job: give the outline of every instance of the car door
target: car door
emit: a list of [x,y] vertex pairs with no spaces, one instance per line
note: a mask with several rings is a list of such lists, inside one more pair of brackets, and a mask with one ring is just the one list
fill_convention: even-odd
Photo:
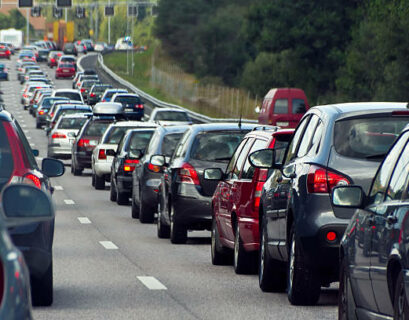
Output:
[[379,229],[381,224],[380,220],[382,212],[384,212],[384,200],[386,191],[393,169],[402,149],[406,142],[409,133],[405,133],[404,137],[400,138],[385,158],[378,171],[372,183],[365,209],[359,210],[355,213],[354,218],[356,222],[356,237],[354,247],[350,251],[349,265],[352,288],[357,306],[376,312],[378,309],[372,287],[370,270],[371,266],[371,258],[372,250],[377,248],[372,245],[372,241],[378,239],[372,235],[376,231],[376,221],[378,221]]
[[379,312],[384,314],[393,315],[393,306],[390,299],[384,299],[389,293],[387,274],[387,264],[393,245],[399,243],[400,229],[399,217],[402,215],[399,211],[402,197],[406,189],[409,172],[409,144],[406,144],[402,151],[393,171],[389,184],[386,190],[384,202],[377,206],[373,219],[370,262],[370,276],[376,302]]

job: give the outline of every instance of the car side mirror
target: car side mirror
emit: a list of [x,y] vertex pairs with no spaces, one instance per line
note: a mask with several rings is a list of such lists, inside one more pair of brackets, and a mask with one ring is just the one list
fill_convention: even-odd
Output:
[[252,166],[257,168],[266,169],[281,169],[281,164],[277,163],[276,162],[276,151],[273,149],[264,149],[253,152],[249,156],[249,161]]
[[55,217],[55,211],[50,197],[48,194],[34,186],[25,184],[10,184],[2,192],[2,209],[3,218],[6,222],[6,226],[11,227],[26,224],[50,220]]
[[32,152],[35,157],[39,156],[39,150],[37,149],[32,149]]
[[223,179],[223,171],[219,168],[209,168],[204,170],[203,175],[204,179],[207,180],[219,181]]
[[161,155],[152,155],[150,159],[150,163],[155,166],[159,166],[161,167],[166,165],[166,161],[165,156]]
[[44,158],[42,162],[42,171],[46,176],[51,177],[58,177],[63,175],[65,171],[65,168],[63,162],[59,160],[51,158]]
[[335,187],[332,191],[332,198],[331,200],[333,205],[338,207],[355,208],[363,208],[366,196],[361,186],[351,185],[349,186],[339,186]]
[[115,157],[116,155],[116,151],[111,149],[107,149],[106,151],[106,155],[109,156]]

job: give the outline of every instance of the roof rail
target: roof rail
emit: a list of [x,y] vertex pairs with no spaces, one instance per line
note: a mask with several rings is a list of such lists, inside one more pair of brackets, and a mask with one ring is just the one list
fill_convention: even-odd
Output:
[[262,126],[257,126],[252,129],[252,131],[264,131],[271,130],[276,131],[281,127],[276,126],[266,125]]

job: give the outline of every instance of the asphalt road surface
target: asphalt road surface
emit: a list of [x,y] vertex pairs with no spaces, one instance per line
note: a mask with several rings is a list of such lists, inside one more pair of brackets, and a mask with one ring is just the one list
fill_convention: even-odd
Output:
[[[311,307],[295,307],[290,305],[285,293],[264,293],[259,289],[257,275],[237,276],[231,266],[212,266],[210,258],[210,232],[190,232],[187,245],[173,245],[167,240],[159,240],[156,235],[156,225],[142,224],[131,218],[131,206],[119,206],[109,200],[109,187],[101,191],[94,190],[91,186],[90,170],[85,170],[83,176],[75,177],[70,173],[69,161],[65,161],[67,170],[64,176],[52,180],[55,191],[53,196],[57,211],[53,252],[54,266],[54,304],[49,308],[34,308],[34,319],[236,319],[336,319],[338,289],[332,287],[323,291],[318,305]],[[33,147],[40,151],[39,162],[46,154],[47,139],[43,130],[35,129],[35,120],[20,104],[21,84],[16,80],[15,57],[6,63],[10,70],[10,81],[0,82],[0,87],[5,93],[6,108],[18,119]],[[71,80],[55,80],[56,88],[71,88]],[[55,71],[43,65],[53,80]]]

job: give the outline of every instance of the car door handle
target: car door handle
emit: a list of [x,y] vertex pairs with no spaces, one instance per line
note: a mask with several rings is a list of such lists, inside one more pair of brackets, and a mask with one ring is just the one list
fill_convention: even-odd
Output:
[[387,222],[387,223],[391,225],[396,223],[398,220],[396,216],[391,215],[386,218]]

